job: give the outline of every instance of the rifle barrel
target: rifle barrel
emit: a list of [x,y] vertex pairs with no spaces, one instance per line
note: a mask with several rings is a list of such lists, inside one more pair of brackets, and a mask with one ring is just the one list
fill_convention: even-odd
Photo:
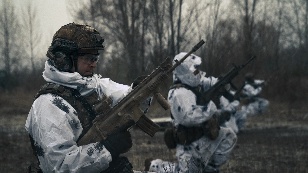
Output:
[[247,62],[242,65],[243,67],[247,65],[249,63],[254,59],[257,57],[255,55],[251,57]]
[[194,46],[183,58],[178,61],[176,61],[176,63],[169,69],[167,73],[171,72],[172,71],[178,66],[189,56],[194,52],[196,51],[205,43],[204,40],[202,40]]

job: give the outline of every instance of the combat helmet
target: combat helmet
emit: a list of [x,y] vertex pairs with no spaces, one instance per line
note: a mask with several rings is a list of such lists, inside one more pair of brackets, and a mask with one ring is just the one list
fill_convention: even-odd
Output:
[[104,40],[100,35],[99,32],[92,27],[87,25],[83,25],[74,23],[70,23],[63,26],[54,34],[51,45],[47,52],[48,61],[60,71],[69,72],[73,66],[77,61],[77,55],[90,54],[99,55],[99,50],[103,50],[104,48],[103,44]]

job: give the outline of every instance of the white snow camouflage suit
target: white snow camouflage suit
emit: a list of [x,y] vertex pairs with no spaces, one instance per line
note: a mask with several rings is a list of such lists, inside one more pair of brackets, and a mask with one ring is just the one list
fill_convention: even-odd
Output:
[[[85,172],[89,173],[94,172],[100,172],[106,169],[112,160],[110,152],[104,147],[98,149],[96,146],[97,143],[91,143],[87,145],[77,146],[76,142],[83,130],[75,109],[64,99],[54,94],[42,94],[34,101],[27,118],[25,127],[28,132],[35,141],[35,146],[39,149],[38,158],[40,163],[40,167],[43,172]],[[112,99],[114,105],[116,103],[121,99],[131,90],[130,86],[119,84],[114,82],[108,78],[102,78],[98,75],[95,74],[91,77],[83,77],[77,72],[73,73],[61,72],[47,62],[46,61],[43,76],[46,81],[77,89],[78,89],[82,96],[96,92],[100,99],[104,95]]]

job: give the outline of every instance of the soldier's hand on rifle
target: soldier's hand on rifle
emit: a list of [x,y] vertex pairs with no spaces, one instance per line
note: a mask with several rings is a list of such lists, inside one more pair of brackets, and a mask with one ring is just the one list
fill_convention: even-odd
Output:
[[219,124],[221,125],[227,121],[229,121],[231,117],[231,112],[227,111],[222,111],[219,116]]
[[108,136],[107,139],[101,142],[105,147],[111,154],[113,159],[118,157],[120,154],[128,152],[129,150],[132,146],[132,142],[131,135],[129,131],[124,131],[126,132],[121,132]]
[[220,107],[220,94],[216,93],[215,94],[212,98],[212,100],[216,106],[216,107]]

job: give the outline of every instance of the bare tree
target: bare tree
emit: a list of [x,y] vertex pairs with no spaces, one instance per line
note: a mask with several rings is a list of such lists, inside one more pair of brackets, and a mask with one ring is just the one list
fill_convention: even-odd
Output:
[[[170,9],[173,13],[173,1],[164,1],[154,0],[149,2],[149,14],[148,18],[151,19],[152,22],[149,23],[148,31],[150,34],[151,40],[153,40],[151,46],[153,46],[152,48],[148,47],[151,49],[151,54],[149,55],[150,61],[154,64],[152,65],[157,65],[161,63],[166,57],[167,54],[173,54],[170,52],[174,52],[174,38],[174,33],[172,29],[171,30],[169,35],[169,32],[168,27],[174,28],[174,26],[172,22],[168,23],[168,15],[171,16],[170,19],[171,20],[173,16],[170,15]],[[170,34],[171,36],[173,38],[170,38]],[[168,41],[169,37],[170,39],[168,43]]]
[[[282,44],[285,48],[289,49],[288,52],[293,52],[289,55],[293,57],[291,59],[289,56],[288,61],[289,61],[288,66],[289,69],[295,71],[300,71],[306,69],[308,65],[308,59],[306,58],[308,53],[307,49],[308,49],[307,45],[308,45],[307,41],[308,29],[307,23],[308,19],[308,0],[295,0],[293,1],[286,1],[281,4],[284,10],[282,16],[283,24],[282,26],[284,31],[281,40]],[[303,72],[303,74],[307,74],[307,72]]]
[[24,35],[26,36],[25,43],[26,43],[28,47],[27,49],[29,53],[32,72],[32,73],[36,73],[35,57],[39,56],[38,55],[36,51],[41,41],[40,25],[39,22],[37,15],[37,10],[34,6],[32,2],[33,1],[29,1],[23,12],[24,19],[23,22],[23,29],[27,34]]
[[253,38],[252,34],[254,27],[255,17],[255,13],[256,7],[258,0],[252,0],[252,2],[248,0],[244,0],[244,4],[243,4],[239,1],[236,2],[243,8],[240,10],[243,10],[243,24],[242,22],[244,39],[243,46],[243,47],[244,55],[243,53],[244,58],[249,58],[251,57],[253,53],[252,50]]
[[[212,18],[207,21],[211,22],[210,24],[210,28],[212,28],[208,31],[207,38],[207,46],[206,44],[207,51],[206,55],[207,59],[207,68],[206,68],[209,72],[213,74],[217,73],[217,70],[219,70],[217,67],[218,64],[221,59],[221,57],[218,57],[218,52],[221,52],[221,50],[217,50],[216,47],[217,46],[219,41],[218,40],[217,36],[218,32],[218,27],[217,27],[219,20],[220,11],[221,1],[219,0],[214,0],[209,6],[209,14],[210,12],[209,18]],[[216,60],[212,62],[213,59],[217,59]]]
[[308,47],[308,1],[306,0],[305,3],[305,16],[304,14],[305,23],[304,27],[305,31],[305,46],[307,51]]
[[[112,28],[114,29],[114,32],[117,32],[116,37],[122,44],[127,52],[121,55],[127,60],[128,69],[129,73],[127,73],[127,78],[132,79],[136,77],[141,74],[141,62],[144,62],[140,59],[144,58],[139,50],[145,50],[144,45],[140,44],[146,42],[141,38],[146,39],[142,36],[143,34],[143,27],[146,21],[141,17],[144,13],[143,14],[144,6],[144,2],[132,0],[133,1],[121,1],[113,2],[112,6],[116,9],[115,13],[109,13],[107,17],[108,26],[112,26],[110,25],[113,24]],[[109,19],[110,15],[113,17]],[[113,22],[110,20],[114,20]],[[136,67],[138,68],[131,68]],[[113,15],[116,14],[116,16]]]
[[171,53],[172,51],[174,55],[175,53],[175,31],[174,27],[175,29],[174,24],[174,1],[170,0],[169,1],[169,15],[170,25],[171,29],[170,27],[171,33],[170,41]]
[[[195,12],[192,5],[185,13],[182,8],[184,1],[173,1],[175,0],[163,1],[151,0],[147,1],[135,0],[130,1],[108,0],[103,1],[93,0],[83,5],[81,10],[75,12],[76,19],[89,24],[94,15],[97,26],[106,39],[106,53],[109,54],[108,62],[117,61],[121,58],[121,62],[125,62],[125,66],[121,67],[116,73],[126,79],[131,79],[148,70],[152,70],[156,66],[162,62],[168,55],[173,56],[181,50],[185,50],[186,45],[191,46],[191,43],[196,43],[197,38],[191,40],[197,29],[193,28],[194,19],[193,15]],[[88,6],[93,6],[94,10]],[[188,2],[186,5],[189,6]]]
[[0,26],[1,42],[3,46],[0,48],[1,50],[2,57],[4,64],[4,69],[6,73],[7,73],[9,77],[11,73],[14,68],[14,64],[16,67],[18,63],[17,58],[19,55],[19,51],[20,47],[17,46],[17,45],[21,39],[18,34],[20,33],[18,29],[19,29],[18,17],[15,11],[15,7],[11,4],[11,2],[7,0],[3,0],[2,3],[2,7],[0,13]]
[[285,42],[282,43],[286,46],[292,47],[296,47],[305,44],[307,35],[306,37],[307,30],[306,32],[308,17],[307,18],[308,8],[307,6],[308,2],[305,0],[296,0],[292,1],[285,1],[281,2],[280,8],[282,9],[282,16],[284,32],[284,38]]

